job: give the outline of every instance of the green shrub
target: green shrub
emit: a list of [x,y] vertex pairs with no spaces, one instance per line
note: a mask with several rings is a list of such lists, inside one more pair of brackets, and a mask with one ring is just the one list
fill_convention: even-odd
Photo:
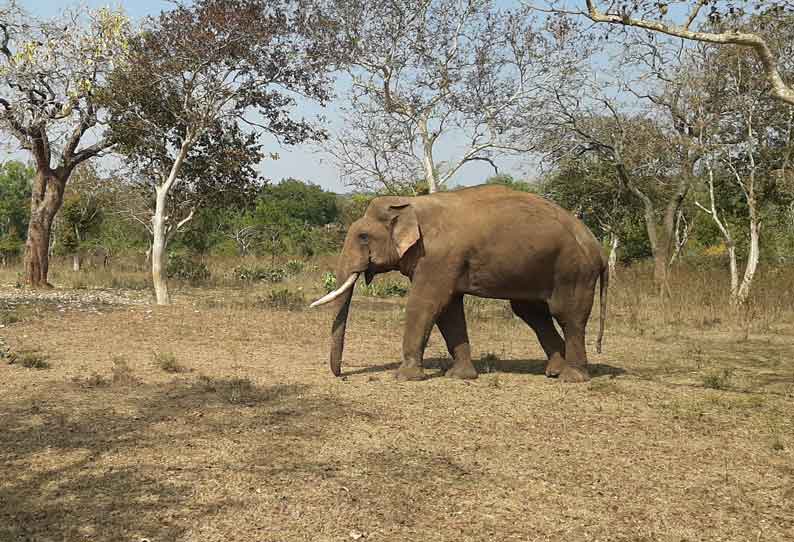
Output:
[[703,386],[706,388],[718,390],[724,390],[730,387],[732,375],[732,369],[726,368],[720,372],[707,375],[703,377]]
[[208,280],[211,274],[207,266],[202,262],[196,261],[181,255],[173,255],[169,257],[166,271],[168,278],[187,281],[193,283],[199,283]]
[[292,291],[286,288],[271,290],[261,301],[264,306],[277,310],[287,310],[292,311],[303,310],[306,305],[306,301],[302,291]]
[[362,291],[363,295],[374,297],[403,297],[407,295],[408,291],[408,285],[403,282],[395,280],[382,280],[380,281],[374,282],[367,286],[365,285]]
[[17,352],[9,352],[4,356],[8,361],[9,364],[17,364],[23,366],[21,367],[36,369],[50,369],[50,364],[44,355],[35,350],[22,350]]
[[328,271],[323,274],[322,280],[324,289],[327,293],[333,291],[337,286],[337,282],[335,274],[332,272]]
[[300,274],[304,271],[305,265],[303,261],[299,260],[289,260],[285,266],[285,270],[288,275],[293,276]]
[[260,281],[272,283],[278,283],[284,281],[288,273],[286,269],[275,267],[252,267],[238,266],[233,272],[236,279],[241,281],[248,282]]

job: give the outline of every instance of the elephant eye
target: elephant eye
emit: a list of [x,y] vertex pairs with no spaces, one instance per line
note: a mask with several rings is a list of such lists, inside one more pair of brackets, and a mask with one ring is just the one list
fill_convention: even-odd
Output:
[[358,237],[360,242],[365,243],[369,242],[368,241],[368,234],[366,233],[360,233]]

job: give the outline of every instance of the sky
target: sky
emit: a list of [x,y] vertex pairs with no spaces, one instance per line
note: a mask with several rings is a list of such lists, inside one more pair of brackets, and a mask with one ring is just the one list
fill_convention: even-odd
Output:
[[[329,156],[308,144],[292,146],[281,145],[272,138],[263,137],[265,153],[277,153],[279,160],[264,160],[258,167],[262,176],[276,182],[289,176],[314,183],[334,192],[348,192],[352,189],[345,186],[339,178],[339,173]],[[124,0],[120,1],[84,0],[17,0],[17,4],[35,16],[45,18],[58,15],[66,8],[74,6],[78,3],[94,8],[106,6],[121,6],[132,19],[139,19],[148,15],[156,15],[161,11],[170,9],[172,3],[166,0]],[[320,108],[315,104],[299,103],[294,111],[296,117],[313,118],[319,113],[325,117],[327,127],[332,133],[344,124],[339,106],[343,103],[344,97],[338,93],[338,97],[325,108]],[[473,162],[464,166],[451,180],[451,185],[466,185],[479,184],[495,172],[484,162]],[[504,158],[496,161],[500,173],[509,173],[520,179],[533,172],[528,160]],[[445,140],[434,154],[438,161],[454,158],[461,150],[456,148],[454,134]],[[30,158],[24,151],[9,150],[5,147],[0,147],[0,161],[7,159],[18,159],[26,161]],[[509,6],[510,1],[499,1],[500,5]],[[337,88],[344,86],[338,83]]]

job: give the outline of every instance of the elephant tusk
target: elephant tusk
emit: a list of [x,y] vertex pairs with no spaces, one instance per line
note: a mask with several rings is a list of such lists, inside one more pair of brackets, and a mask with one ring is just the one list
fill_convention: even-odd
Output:
[[351,274],[342,286],[331,292],[319,299],[311,303],[310,307],[316,307],[331,302],[343,294],[352,287],[360,274],[356,272]]

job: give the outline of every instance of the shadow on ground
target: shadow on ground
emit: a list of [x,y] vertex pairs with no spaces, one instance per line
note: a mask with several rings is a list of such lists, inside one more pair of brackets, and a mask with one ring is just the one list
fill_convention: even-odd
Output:
[[[0,425],[4,432],[0,444],[0,540],[92,540],[101,541],[138,540],[177,540],[193,521],[235,504],[232,498],[220,492],[209,501],[195,499],[196,483],[219,482],[233,471],[245,472],[251,464],[259,464],[267,471],[275,466],[264,464],[276,457],[282,458],[278,468],[320,469],[312,459],[310,446],[294,446],[293,442],[321,443],[326,437],[324,419],[338,414],[344,406],[333,397],[305,397],[306,386],[291,385],[257,386],[245,379],[204,379],[180,379],[164,384],[109,385],[87,390],[72,384],[59,384],[21,403],[0,402]],[[270,439],[243,440],[256,432],[267,432]],[[225,444],[232,452],[214,453]],[[289,465],[284,465],[283,455],[290,457]],[[356,416],[355,411],[345,408],[346,414]]]
[[[476,360],[474,364],[480,374],[493,373],[526,374],[544,375],[547,361],[543,359],[515,359],[513,360]],[[397,362],[379,364],[362,367],[358,367],[343,372],[343,376],[348,376],[386,372],[395,370],[401,365]],[[615,376],[624,374],[626,371],[622,368],[602,363],[592,363],[588,365],[591,377],[595,377],[608,375]],[[424,368],[428,370],[437,370],[441,373],[428,373],[429,378],[438,376],[451,366],[452,361],[448,358],[430,358],[423,361]]]

